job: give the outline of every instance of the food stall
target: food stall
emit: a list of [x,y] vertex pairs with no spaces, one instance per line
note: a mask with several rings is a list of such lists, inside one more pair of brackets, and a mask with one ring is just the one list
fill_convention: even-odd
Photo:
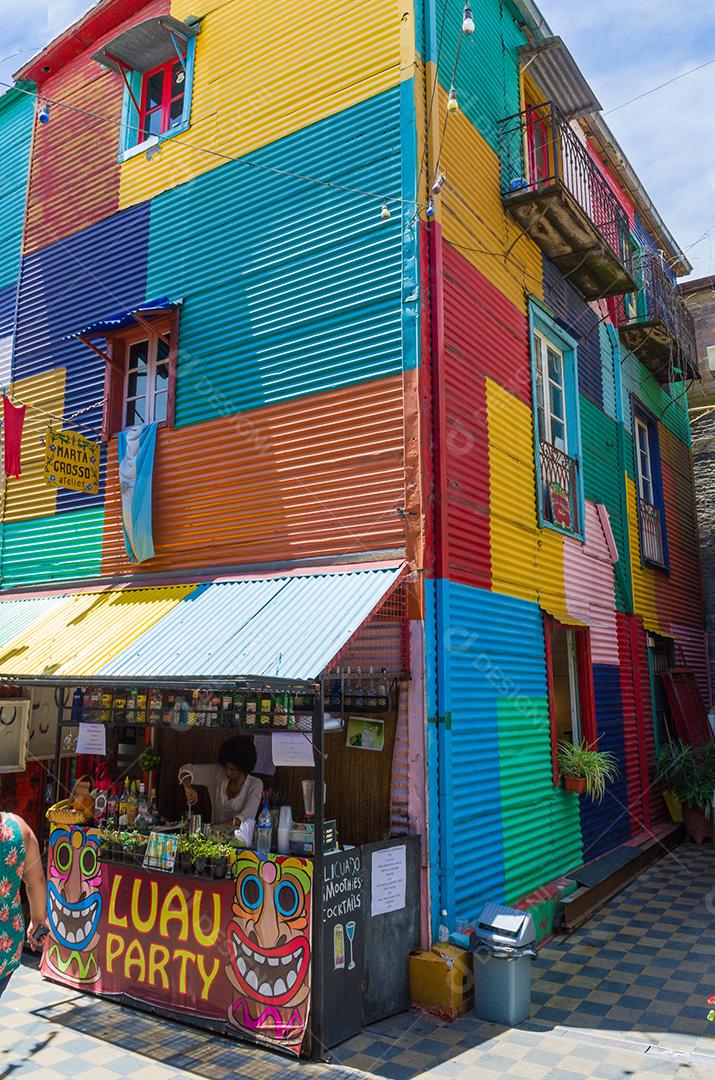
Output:
[[[285,1052],[325,1058],[328,1048],[359,1031],[362,1025],[408,1007],[407,955],[419,945],[419,837],[389,837],[389,767],[405,673],[360,674],[338,669],[316,680],[249,678],[214,679],[202,685],[180,680],[84,681],[81,687],[55,680],[58,706],[54,768],[55,807],[48,837],[48,936],[42,960],[42,973],[54,981]],[[185,760],[210,760],[225,739],[241,732],[263,744],[256,770],[270,793],[291,810],[292,826],[278,853],[276,827],[268,850],[257,850],[256,833],[246,845],[230,833],[211,838],[194,815],[187,823],[177,767]],[[111,780],[143,777],[145,798],[131,828],[117,829]],[[93,803],[59,799],[73,781],[88,772],[94,775]]]

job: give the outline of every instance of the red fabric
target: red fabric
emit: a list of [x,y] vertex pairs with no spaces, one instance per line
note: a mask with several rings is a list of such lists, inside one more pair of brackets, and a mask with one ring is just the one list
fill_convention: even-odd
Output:
[[22,436],[26,405],[14,406],[6,395],[3,400],[4,436],[4,469],[6,476],[18,478],[21,474],[21,454]]

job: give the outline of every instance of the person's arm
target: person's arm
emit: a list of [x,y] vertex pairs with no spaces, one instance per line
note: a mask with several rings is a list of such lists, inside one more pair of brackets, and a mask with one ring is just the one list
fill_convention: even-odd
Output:
[[216,772],[222,773],[220,766],[209,764],[183,764],[178,771],[178,780],[184,787],[188,807],[192,807],[198,802],[198,794],[194,785],[198,784],[207,787],[213,803],[213,793],[216,781]]
[[263,784],[258,778],[249,776],[246,781],[250,786],[244,806],[241,812],[240,817],[242,823],[257,818],[260,809],[263,791]]
[[27,928],[27,937],[32,949],[36,947],[36,935],[42,926],[47,926],[46,903],[47,886],[38,843],[34,833],[23,820],[19,819],[21,833],[25,848],[25,862],[23,872],[23,881],[25,885],[30,908],[30,922]]

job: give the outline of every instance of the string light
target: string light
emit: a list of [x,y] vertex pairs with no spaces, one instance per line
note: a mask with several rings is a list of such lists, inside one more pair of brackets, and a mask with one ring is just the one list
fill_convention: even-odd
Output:
[[426,216],[429,220],[434,217],[436,212],[435,207],[434,199],[430,198],[426,208]]
[[441,191],[446,180],[446,176],[444,172],[439,172],[437,178],[432,186],[432,190],[433,194],[439,194]]
[[466,1],[464,10],[462,26],[462,32],[466,35],[471,35],[475,30],[475,24],[469,1],[469,0]]
[[459,107],[458,103],[456,90],[453,84],[449,92],[447,104],[447,112],[455,112]]
[[50,104],[46,99],[38,109],[38,119],[41,124],[48,124],[50,121]]
[[381,207],[380,215],[382,220],[385,221],[389,220],[391,217],[391,212],[387,204],[383,203]]

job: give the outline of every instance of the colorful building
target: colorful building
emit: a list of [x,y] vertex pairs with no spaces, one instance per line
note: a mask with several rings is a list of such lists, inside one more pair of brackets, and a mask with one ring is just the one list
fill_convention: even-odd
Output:
[[[8,597],[87,596],[143,588],[148,603],[134,637],[166,617],[150,590],[172,588],[167,607],[182,603],[196,584],[254,574],[405,564],[406,626],[376,618],[364,625],[343,657],[367,671],[379,653],[409,658],[412,680],[402,693],[392,777],[393,826],[423,835],[423,896],[432,921],[473,917],[483,900],[522,901],[578,865],[663,822],[665,811],[651,785],[653,756],[661,738],[656,673],[675,664],[694,670],[704,693],[707,675],[685,384],[693,365],[689,323],[674,280],[689,267],[600,115],[600,106],[565,47],[528,0],[424,1],[306,4],[282,18],[264,4],[103,0],[19,72],[49,107],[49,123],[35,123],[11,375],[15,399],[29,403],[20,478],[6,481],[0,573]],[[153,481],[153,557],[131,563],[124,538],[117,436],[126,426],[157,423]],[[47,484],[44,469],[47,414],[102,444],[99,490],[87,493]],[[559,738],[592,741],[616,754],[620,774],[599,806],[562,789],[555,758]],[[8,634],[0,671],[16,675],[17,639]],[[110,640],[92,673],[129,643]]]

